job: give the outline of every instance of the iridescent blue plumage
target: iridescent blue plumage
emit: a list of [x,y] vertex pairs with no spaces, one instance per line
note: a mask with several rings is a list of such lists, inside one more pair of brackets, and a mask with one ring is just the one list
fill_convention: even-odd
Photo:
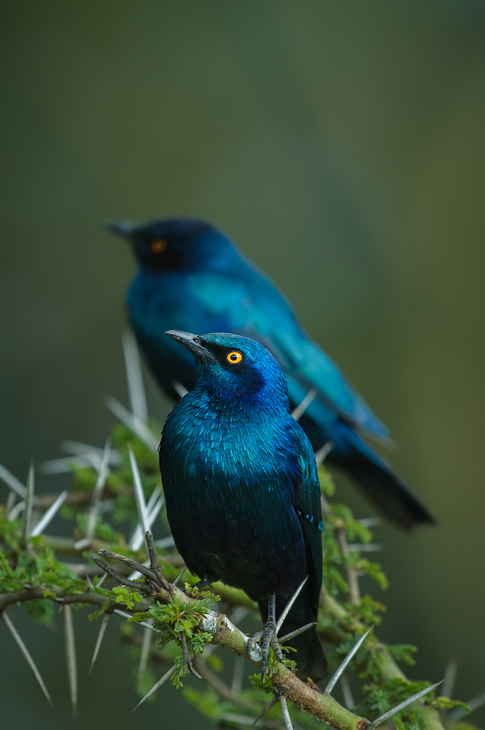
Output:
[[318,394],[306,411],[300,422],[316,450],[330,441],[334,444],[327,461],[344,469],[384,513],[404,527],[433,521],[428,512],[394,474],[384,460],[362,440],[358,431],[385,438],[387,431],[328,356],[309,338],[299,324],[288,302],[270,281],[245,259],[227,237],[211,225],[198,220],[174,218],[136,226],[115,223],[111,228],[131,241],[140,266],[127,294],[127,304],[130,320],[141,348],[158,383],[171,397],[178,398],[174,383],[179,382],[190,391],[195,385],[195,371],[191,355],[162,334],[167,329],[177,329],[200,333],[211,331],[233,332],[259,341],[269,349],[286,374],[291,407],[298,405],[313,388]]
[[[231,334],[212,334],[199,337],[174,331],[172,340],[178,348],[183,343],[194,356],[198,377],[195,388],[175,406],[164,427],[160,449],[160,465],[170,527],[177,547],[191,571],[203,579],[218,580],[245,590],[260,606],[265,620],[269,595],[275,593],[277,615],[307,574],[308,580],[284,624],[284,634],[316,619],[322,575],[320,492],[314,455],[310,442],[290,413],[286,380],[276,361],[264,347],[254,341]],[[311,629],[294,640],[300,676],[318,681],[326,672],[326,662],[315,630]]]

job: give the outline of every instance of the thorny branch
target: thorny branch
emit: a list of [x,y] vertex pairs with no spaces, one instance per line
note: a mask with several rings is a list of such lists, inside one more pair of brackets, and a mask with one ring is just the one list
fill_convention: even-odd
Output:
[[[84,541],[42,535],[42,545],[58,557],[79,558],[79,563],[60,563],[63,569],[68,568],[71,574],[90,581],[89,576],[106,575],[105,569],[121,583],[146,595],[133,609],[114,601],[95,588],[86,591],[65,583],[63,590],[50,582],[47,590],[40,584],[20,583],[24,590],[6,589],[12,591],[0,596],[0,615],[18,646],[21,641],[6,612],[12,605],[42,599],[66,606],[73,604],[93,605],[105,611],[93,663],[100,645],[109,614],[116,613],[128,618],[141,609],[148,610],[155,600],[168,605],[174,598],[188,606],[195,600],[167,581],[161,571],[153,544],[149,545],[150,568],[111,552],[107,543],[89,533],[89,547],[107,559],[116,559],[120,563],[116,572],[99,557],[97,566],[84,563],[81,545]],[[336,729],[370,730],[376,726],[346,710],[327,694],[322,694],[299,680],[284,664],[276,661],[271,679],[275,700],[287,698]],[[48,473],[71,471],[74,461],[80,466],[93,467],[98,474],[98,500],[105,499],[105,505],[133,495],[133,478],[138,470],[134,456],[131,463],[133,474],[129,475],[120,450],[106,448],[104,454],[108,468],[115,466],[114,479],[101,480],[100,474],[104,450],[67,441],[64,449],[70,456],[50,463]],[[154,451],[158,438],[148,426],[146,403],[142,391],[142,399],[133,384],[142,382],[138,358],[126,356],[128,379],[133,414],[112,399],[110,405],[130,432],[118,440],[118,447],[124,447],[135,433],[141,445],[148,449],[144,457],[149,474],[159,473]],[[5,506],[5,516],[16,520],[24,509],[24,537],[27,542],[33,507],[34,521],[37,513],[57,504],[59,494],[34,496],[33,469],[27,487],[0,465],[0,478],[11,490]],[[336,646],[348,642],[350,635],[363,634],[367,627],[329,593],[324,591],[319,605],[328,621],[320,629],[320,637]],[[226,647],[257,665],[261,657],[248,652],[248,638],[223,614],[209,610],[200,620],[200,630],[212,634],[211,643]],[[365,640],[366,647],[383,681],[394,680],[407,681],[388,648],[371,633]],[[234,691],[214,673],[203,658],[194,655],[191,666],[209,683],[221,700],[228,701],[241,710],[252,711],[254,707]],[[335,523],[337,538],[346,561],[349,592],[352,603],[358,607],[360,603],[358,573],[350,559],[344,519],[341,526]],[[212,588],[228,605],[256,609],[255,604],[241,591],[219,583]],[[444,730],[434,707],[420,705],[415,712],[419,725],[434,730]],[[94,501],[91,488],[64,494],[64,504],[75,512]],[[172,576],[184,563],[180,555],[162,555],[162,562]],[[155,506],[144,502],[143,489],[138,494],[139,524],[146,524],[139,514]],[[129,579],[133,567],[145,576],[145,583],[135,583]],[[322,509],[328,520],[332,521],[333,510],[322,495]],[[321,464],[332,445],[327,443],[316,455],[317,463]],[[168,661],[167,657],[146,643],[148,651],[163,661]],[[32,659],[24,645],[23,652],[33,672],[38,673]],[[30,532],[31,538],[41,533],[39,521]],[[291,727],[291,721],[287,713],[284,726]],[[138,558],[132,539],[129,546]],[[30,558],[36,553],[28,544]],[[96,516],[90,509],[93,526]],[[311,401],[311,393],[301,406]],[[82,487],[86,486],[85,478],[81,478]],[[14,507],[17,497],[23,500]],[[144,621],[143,627],[154,628]],[[173,666],[165,677],[174,672]],[[138,641],[136,634],[131,640]]]
[[[300,707],[337,730],[365,730],[370,727],[371,722],[353,714],[328,695],[322,694],[300,680],[283,664],[277,661],[275,670],[271,677],[271,683],[274,691],[285,696]],[[100,560],[98,556],[92,555],[96,563],[123,584],[136,589],[152,600],[167,604],[175,598],[182,604],[190,605],[195,600],[176,587],[166,581],[161,574],[161,570],[154,558],[155,550],[151,536],[147,532],[146,537],[151,560],[150,570],[144,568],[143,572],[148,581],[144,584],[133,584],[107,564]],[[226,615],[210,610],[200,620],[199,629],[212,635],[211,643],[228,648],[258,666],[261,664],[261,652],[248,646],[248,637],[231,622]],[[126,565],[127,558],[110,551],[103,550],[102,555]],[[129,565],[141,571],[139,566]]]
[[[356,715],[339,704],[333,697],[321,693],[297,678],[283,663],[276,661],[270,681],[275,695],[283,696],[336,730],[365,730],[371,727],[370,721]],[[145,583],[131,582],[124,574],[116,570],[97,555],[93,555],[96,564],[120,583],[133,589],[145,596],[143,601],[137,604],[136,610],[146,610],[154,602],[168,604],[175,598],[183,605],[189,605],[196,600],[166,580],[163,575],[151,536],[147,532],[147,542],[150,558],[149,568],[131,559],[103,548],[98,551],[105,558],[117,561],[124,568],[140,571],[145,577]],[[235,626],[226,615],[210,610],[199,620],[199,629],[212,635],[211,644],[227,647],[240,656],[259,666],[261,659],[260,651],[248,645],[248,637]],[[67,595],[57,591],[53,600],[62,605],[79,604],[92,604],[104,609],[111,600],[93,591]],[[0,597],[0,614],[13,604],[45,598],[43,588],[27,588],[24,592],[9,594]],[[202,660],[196,659],[194,665],[195,671],[203,675],[222,697],[233,700],[232,693],[207,667]],[[326,610],[332,613],[340,613],[340,617],[346,622],[348,631],[348,617],[336,601],[327,595],[325,601]],[[387,677],[404,676],[390,656],[385,657],[388,666]],[[432,718],[436,729],[442,727],[435,712],[430,708],[423,707],[422,711]],[[381,654],[383,647],[374,639],[374,649]],[[106,611],[114,610],[116,604],[112,603]],[[361,625],[355,621],[354,629],[362,629]],[[126,609],[128,613],[134,612]]]

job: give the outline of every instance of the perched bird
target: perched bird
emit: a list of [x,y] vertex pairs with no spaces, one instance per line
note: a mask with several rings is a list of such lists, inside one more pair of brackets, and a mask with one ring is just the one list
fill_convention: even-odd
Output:
[[299,421],[316,451],[332,442],[327,461],[345,471],[383,513],[407,530],[421,523],[433,523],[432,517],[386,463],[362,438],[360,432],[379,438],[386,437],[387,431],[328,356],[311,340],[299,324],[290,305],[277,288],[244,257],[224,234],[208,223],[188,218],[174,218],[138,225],[111,223],[110,229],[130,241],[140,268],[128,291],[126,301],[130,320],[140,347],[155,378],[164,391],[176,400],[184,389],[190,390],[195,386],[196,374],[191,355],[162,333],[170,328],[195,332],[222,331],[235,333],[259,341],[275,356],[287,378],[291,407],[295,408],[306,398],[307,408]]
[[[262,634],[263,660],[261,670],[266,671],[270,643],[281,654],[275,634],[275,620],[307,575],[307,580],[283,624],[282,631],[286,634],[316,620],[322,577],[321,512],[320,491],[314,454],[308,438],[291,415],[286,379],[274,357],[259,343],[237,335],[223,333],[198,336],[181,331],[168,331],[171,341],[184,345],[194,358],[197,377],[196,387],[174,407],[164,426],[159,452],[160,466],[169,522],[176,545],[191,572],[200,577],[203,584],[219,580],[242,589],[258,603],[265,623]],[[315,629],[311,628],[293,639],[299,676],[319,681],[326,673],[327,663]]]

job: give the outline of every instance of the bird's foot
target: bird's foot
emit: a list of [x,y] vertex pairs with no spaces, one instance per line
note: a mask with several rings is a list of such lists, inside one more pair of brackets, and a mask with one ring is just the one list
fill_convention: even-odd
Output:
[[262,630],[253,635],[249,641],[252,646],[259,644],[261,645],[262,660],[261,663],[261,677],[263,681],[268,671],[269,655],[270,648],[272,648],[279,660],[283,662],[283,657],[280,645],[277,636],[277,629],[275,615],[275,595],[274,593],[269,596],[268,603],[268,618]]

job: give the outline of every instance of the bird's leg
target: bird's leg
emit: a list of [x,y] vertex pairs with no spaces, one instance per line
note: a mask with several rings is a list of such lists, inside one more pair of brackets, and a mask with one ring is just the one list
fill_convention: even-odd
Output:
[[276,617],[275,592],[268,597],[268,617],[266,622],[263,627],[262,631],[256,633],[251,640],[254,643],[261,643],[262,658],[261,669],[261,676],[263,681],[268,669],[269,651],[271,646],[280,662],[283,660],[281,649],[277,638],[276,625]]

